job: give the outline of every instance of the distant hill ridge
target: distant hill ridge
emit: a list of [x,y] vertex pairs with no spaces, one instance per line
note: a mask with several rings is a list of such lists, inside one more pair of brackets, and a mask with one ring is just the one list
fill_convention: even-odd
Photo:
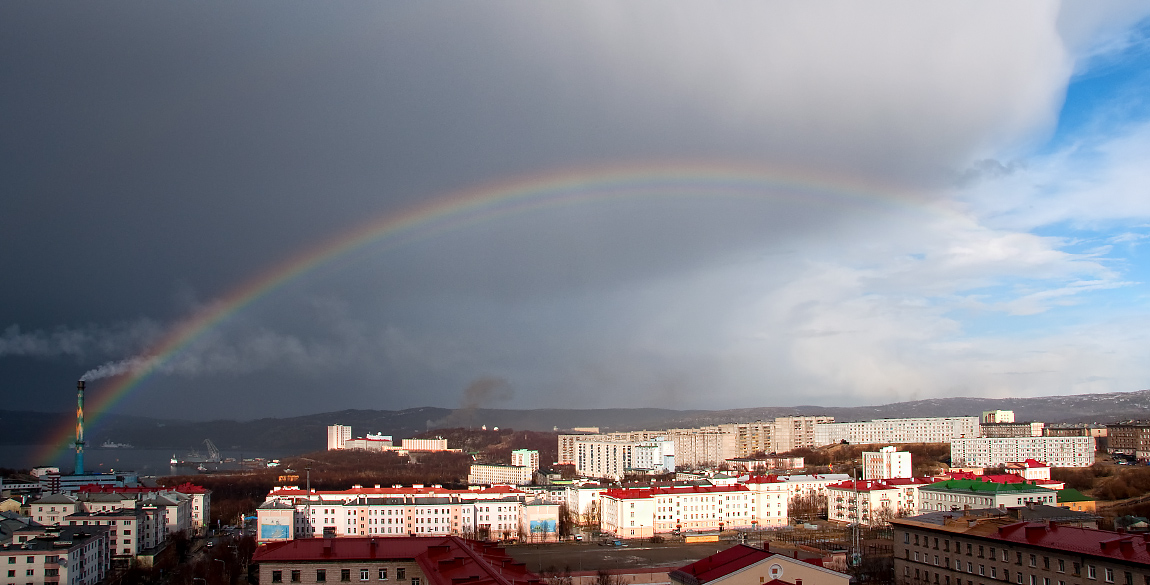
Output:
[[[397,440],[434,428],[487,426],[540,431],[595,425],[606,431],[684,427],[769,419],[779,416],[804,415],[831,415],[839,422],[888,418],[946,416],[976,416],[988,409],[1014,410],[1017,420],[1038,420],[1048,422],[1106,423],[1139,418],[1150,418],[1150,390],[1112,393],[1001,399],[964,397],[919,400],[876,406],[850,407],[801,406],[744,408],[714,411],[645,408],[569,409],[453,409],[426,407],[397,410],[348,410],[285,418],[267,418],[251,420],[181,421],[109,414],[87,429],[88,444],[97,445],[106,439],[130,443],[139,448],[185,449],[209,438],[223,449],[269,450],[301,453],[325,448],[327,424],[350,425],[357,437],[372,431],[393,435]],[[34,445],[71,418],[72,414],[0,410],[0,445]]]

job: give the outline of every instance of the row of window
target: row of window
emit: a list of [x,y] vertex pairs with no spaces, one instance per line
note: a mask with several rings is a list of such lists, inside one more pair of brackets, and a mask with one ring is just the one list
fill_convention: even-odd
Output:
[[[271,583],[283,583],[284,570],[272,570],[271,575]],[[290,582],[295,583],[302,583],[302,570],[289,570]],[[351,582],[352,569],[342,568],[340,572],[340,582]],[[316,582],[327,582],[327,569],[315,569]],[[377,568],[378,581],[388,581],[389,567]],[[363,567],[359,572],[361,581],[370,581],[372,576],[372,570]],[[394,573],[396,581],[406,579],[406,567],[396,567]],[[420,577],[411,577],[411,585],[421,585]]]

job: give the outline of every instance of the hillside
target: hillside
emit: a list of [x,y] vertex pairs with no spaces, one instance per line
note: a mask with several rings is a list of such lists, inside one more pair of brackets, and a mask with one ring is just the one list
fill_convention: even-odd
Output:
[[[984,410],[1001,409],[1015,411],[1017,420],[1039,420],[1047,422],[1105,423],[1136,418],[1150,418],[1150,389],[1131,392],[1026,398],[979,398],[963,397],[924,400],[863,407],[829,407],[819,406],[763,407],[712,411],[646,408],[634,409],[451,409],[428,407],[399,410],[348,410],[287,418],[268,418],[244,421],[222,420],[199,422],[110,415],[88,425],[88,442],[97,444],[107,439],[131,443],[139,448],[186,448],[210,437],[220,448],[308,452],[325,448],[327,424],[351,425],[357,437],[372,431],[392,435],[398,439],[441,428],[464,428],[497,427],[526,431],[549,431],[581,426],[599,426],[603,431],[687,427],[740,421],[761,420],[790,415],[830,415],[843,422],[876,418],[977,415]],[[56,429],[70,427],[72,413],[0,411],[0,445],[29,445],[48,440]]]

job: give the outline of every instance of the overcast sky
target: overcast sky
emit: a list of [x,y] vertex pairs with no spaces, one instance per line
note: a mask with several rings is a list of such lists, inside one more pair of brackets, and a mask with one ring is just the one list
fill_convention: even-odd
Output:
[[[807,404],[858,405],[949,396],[1024,396],[1140,390],[1150,387],[1150,246],[1150,8],[1143,2],[595,2],[432,2],[199,2],[3,3],[0,10],[0,393],[5,408],[62,411],[71,407],[75,379],[104,364],[149,357],[166,333],[278,265],[357,228],[490,186],[564,174],[582,178],[561,202],[540,196],[498,213],[466,213],[355,249],[292,279],[197,336],[116,406],[116,413],[193,418],[240,418],[417,406],[726,408]],[[602,181],[619,169],[645,169],[624,187]]]

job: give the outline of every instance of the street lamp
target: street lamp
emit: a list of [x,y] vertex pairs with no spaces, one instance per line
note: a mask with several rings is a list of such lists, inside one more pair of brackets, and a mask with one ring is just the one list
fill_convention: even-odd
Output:
[[215,562],[221,562],[221,576],[224,578],[224,582],[227,583],[228,582],[227,575],[227,568],[225,560],[216,558],[218,559],[211,559]]

